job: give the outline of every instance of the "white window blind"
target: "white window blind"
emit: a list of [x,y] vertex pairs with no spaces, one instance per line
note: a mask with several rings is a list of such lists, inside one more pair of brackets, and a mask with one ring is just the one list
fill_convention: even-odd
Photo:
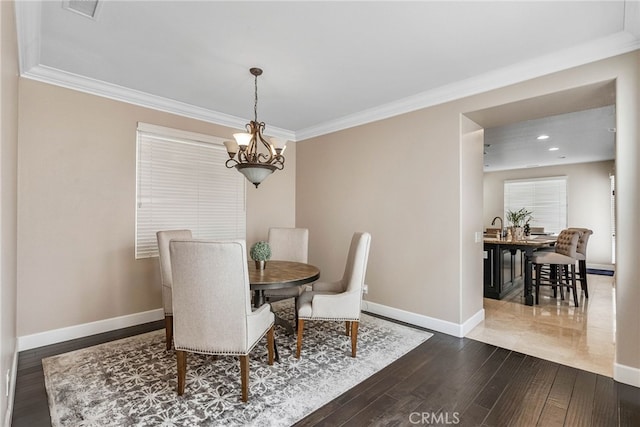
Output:
[[191,229],[194,238],[207,239],[246,239],[245,188],[244,177],[233,169],[227,169],[224,164],[228,157],[221,139],[203,135],[139,123],[137,133],[137,188],[135,258],[158,256],[156,232],[160,230]]
[[536,227],[544,227],[545,232],[558,233],[567,227],[567,177],[549,177],[548,178],[517,180],[508,180],[504,182],[504,213],[510,210],[514,211],[524,208],[532,212],[532,219],[529,226]]

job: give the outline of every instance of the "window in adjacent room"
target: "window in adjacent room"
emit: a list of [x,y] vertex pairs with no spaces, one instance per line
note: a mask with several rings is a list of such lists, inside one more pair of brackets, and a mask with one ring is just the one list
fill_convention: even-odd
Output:
[[518,210],[524,207],[532,213],[531,227],[544,227],[545,232],[558,233],[567,227],[567,180],[565,176],[534,179],[508,180],[504,181],[504,212]]
[[228,169],[223,165],[228,158],[222,139],[210,136],[139,123],[137,131],[137,172],[135,257],[142,258],[157,256],[156,232],[160,230],[181,229],[190,229],[195,239],[246,239],[245,188],[244,177],[233,169]]

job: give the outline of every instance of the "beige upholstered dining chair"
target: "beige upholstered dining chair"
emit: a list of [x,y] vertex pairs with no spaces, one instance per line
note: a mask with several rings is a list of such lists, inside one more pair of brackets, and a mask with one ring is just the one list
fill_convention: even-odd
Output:
[[174,339],[177,358],[178,382],[178,395],[184,394],[187,364],[186,352],[214,355],[227,355],[239,356],[241,377],[242,401],[246,402],[248,398],[249,366],[249,353],[265,334],[267,335],[268,363],[272,366],[274,355],[274,315],[267,303],[252,312],[250,302],[250,292],[245,241],[172,240],[170,244],[170,255],[173,278]]
[[192,231],[186,230],[174,230],[158,231],[156,234],[159,253],[160,275],[162,287],[162,297],[165,316],[166,346],[167,350],[171,349],[173,333],[172,291],[172,276],[169,249],[169,242],[173,239],[192,239]]
[[[305,228],[279,228],[273,227],[269,229],[268,242],[271,248],[271,259],[275,260],[299,262],[304,263],[308,263],[308,241],[309,231]],[[275,301],[292,298],[297,299],[302,291],[302,287],[293,287],[291,288],[265,290],[265,298],[269,301]]]
[[352,357],[356,357],[357,337],[361,308],[362,292],[366,271],[371,238],[370,234],[366,232],[358,232],[353,235],[342,279],[336,282],[315,282],[312,291],[305,290],[298,299],[298,324],[296,358],[300,357],[301,352],[305,321],[312,320],[334,320],[346,322],[346,334],[351,336]]
[[[531,260],[536,272],[534,281],[535,291],[535,302],[539,305],[539,288],[543,285],[554,287],[554,293],[559,290],[562,298],[564,295],[564,287],[572,289],[573,293],[575,306],[578,307],[578,301],[576,283],[575,267],[578,241],[582,232],[574,229],[566,229],[561,231],[558,237],[553,251],[537,251],[533,253]],[[549,266],[549,272],[543,273],[543,266]],[[562,274],[568,266],[569,270],[566,274]]]

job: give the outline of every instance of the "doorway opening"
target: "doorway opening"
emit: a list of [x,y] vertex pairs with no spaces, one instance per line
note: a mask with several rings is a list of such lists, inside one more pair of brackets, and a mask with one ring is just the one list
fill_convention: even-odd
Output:
[[[467,337],[557,362],[567,364],[612,377],[615,346],[615,293],[612,276],[589,275],[589,299],[581,296],[578,307],[573,307],[572,299],[557,300],[550,295],[544,297],[539,305],[524,306],[523,286],[517,286],[501,299],[484,298],[485,320],[470,332]],[[613,269],[615,237],[615,178],[615,129],[610,156],[581,162],[566,156],[563,160],[555,156],[555,162],[543,163],[544,159],[527,158],[511,167],[491,168],[489,161],[485,161],[483,189],[484,195],[483,225],[486,231],[494,216],[503,216],[504,210],[503,182],[507,179],[540,178],[546,176],[566,175],[570,184],[567,211],[567,225],[573,227],[586,227],[594,230],[587,255],[587,262],[597,268]],[[467,117],[485,130],[484,152],[496,148],[493,141],[488,141],[493,129],[503,127],[512,132],[505,137],[520,140],[521,147],[505,147],[514,151],[531,149],[538,141],[535,136],[549,133],[534,129],[534,124],[544,123],[546,118],[559,130],[563,124],[561,118],[589,110],[600,111],[612,110],[615,124],[615,81],[611,80],[569,90],[468,113]],[[574,138],[581,138],[578,128]],[[576,185],[584,188],[576,192]],[[603,129],[610,134],[612,129]]]

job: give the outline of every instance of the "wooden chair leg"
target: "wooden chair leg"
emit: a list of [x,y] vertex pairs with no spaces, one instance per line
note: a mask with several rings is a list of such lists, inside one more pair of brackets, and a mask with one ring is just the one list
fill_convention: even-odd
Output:
[[556,283],[558,291],[559,291],[561,300],[564,300],[565,293],[564,280],[564,274],[562,266],[558,265],[554,266],[557,270],[557,271],[556,275],[557,279]]
[[351,342],[352,352],[351,356],[355,358],[356,357],[357,341],[357,335],[358,331],[359,321],[352,321],[351,324]]
[[243,403],[248,401],[248,394],[249,372],[249,355],[241,355],[240,358],[241,380],[242,398]]
[[302,343],[303,335],[304,323],[304,319],[300,319],[298,320],[297,331],[297,337],[296,354],[296,358],[300,358]]
[[571,274],[570,272],[571,280],[571,288],[573,292],[574,298],[575,307],[579,307],[577,292],[576,279],[575,268],[575,264],[572,264],[570,268],[571,268]]
[[535,282],[534,287],[535,285],[535,304],[538,305],[539,303],[539,290],[541,279],[541,275],[542,265],[540,264],[536,264],[535,267],[536,273]]
[[165,315],[165,321],[166,343],[166,350],[170,350],[172,346],[173,328],[173,316],[171,315]]
[[178,382],[177,389],[178,395],[183,395],[185,387],[186,377],[186,351],[176,351],[177,360]]
[[588,292],[587,273],[586,264],[586,260],[579,260],[579,268],[581,287],[585,295],[585,299],[589,297]]
[[345,321],[345,332],[346,336],[350,336],[351,321]]
[[274,359],[274,337],[275,323],[269,330],[267,333],[267,337],[268,357],[268,363],[269,365],[273,365]]

